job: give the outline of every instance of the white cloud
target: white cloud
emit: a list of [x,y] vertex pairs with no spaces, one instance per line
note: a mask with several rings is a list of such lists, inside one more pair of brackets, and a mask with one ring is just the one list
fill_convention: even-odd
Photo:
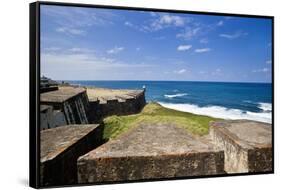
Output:
[[132,23],[128,21],[127,21],[123,24],[126,26],[132,28],[136,30],[141,30],[139,26]]
[[82,10],[81,9],[80,7],[69,7],[66,9],[65,7],[57,6],[42,6],[40,10],[43,17],[49,18],[54,24],[54,28],[49,28],[52,30],[70,35],[77,35],[86,34],[88,28],[94,25],[100,25],[98,26],[112,24],[112,20],[116,17],[115,16],[112,12],[105,10],[101,10],[91,11],[90,9],[86,9]]
[[138,47],[137,46],[136,51],[140,51],[141,49],[142,48]]
[[263,69],[258,69],[251,71],[254,73],[265,73],[269,72],[269,68],[261,68]]
[[222,26],[224,23],[222,20],[218,22],[217,25],[218,26]]
[[164,24],[179,26],[183,26],[185,23],[184,19],[182,17],[176,16],[166,15],[164,15],[160,17],[159,23]]
[[66,51],[43,53],[41,55],[41,67],[45,74],[50,77],[56,79],[62,78],[63,79],[85,79],[89,78],[94,79],[109,79],[116,75],[122,78],[122,73],[127,74],[133,71],[140,71],[144,70],[146,71],[155,67],[151,64],[141,63],[128,63],[110,58],[105,56],[99,55],[94,54],[96,53],[73,53],[68,50],[64,50]]
[[215,76],[223,74],[220,72],[223,71],[219,68],[216,69],[216,70],[212,72],[212,75],[216,75]]
[[191,22],[193,20],[189,17],[183,16],[173,15],[166,13],[158,13],[152,12],[150,13],[151,19],[146,20],[142,23],[144,24],[136,25],[132,24],[134,23],[126,22],[124,23],[125,25],[133,28],[143,32],[153,32],[157,31],[171,27],[185,27],[186,24]]
[[199,42],[203,44],[205,44],[209,42],[208,39],[204,38],[199,41]]
[[273,62],[271,60],[267,60],[266,63],[267,64],[271,64]]
[[153,31],[155,31],[163,29],[171,26],[180,27],[184,26],[186,22],[186,19],[184,17],[169,15],[171,14],[160,14],[158,18],[153,20],[150,24],[150,29]]
[[47,47],[43,49],[45,50],[43,51],[58,51],[62,49],[59,47]]
[[174,73],[178,74],[182,74],[186,72],[188,70],[184,69],[179,69],[181,70],[175,70]]
[[224,33],[219,35],[220,37],[232,40],[233,39],[234,39],[244,36],[248,35],[248,33],[240,31],[236,31],[235,33],[231,34],[224,34]]
[[[193,21],[187,24],[181,32],[176,35],[177,38],[182,38],[186,40],[188,40],[199,37],[200,36],[205,36],[210,32],[216,30],[216,29],[224,24],[224,21],[219,21],[218,23],[214,23],[208,24],[192,20]],[[204,39],[203,42],[204,44],[204,41],[207,42],[207,39]]]
[[127,21],[123,24],[130,27],[131,27],[134,25],[130,22]]
[[84,53],[82,54],[90,53],[94,53],[95,51],[93,49],[83,48],[74,47],[67,50],[68,51],[71,53]]
[[192,27],[186,27],[184,31],[181,33],[179,33],[175,36],[178,38],[182,38],[186,40],[190,40],[190,39],[198,34],[201,29],[200,27],[190,28]]
[[107,51],[108,54],[116,54],[124,50],[124,48],[122,47],[115,47]]
[[202,48],[198,49],[195,49],[195,52],[198,53],[202,53],[211,51],[211,49],[209,48]]
[[59,27],[55,29],[57,30],[56,31],[60,33],[64,33],[70,35],[81,35],[85,34],[85,31],[80,29],[65,27]]
[[192,48],[192,45],[181,45],[177,47],[177,50],[180,51],[186,51]]

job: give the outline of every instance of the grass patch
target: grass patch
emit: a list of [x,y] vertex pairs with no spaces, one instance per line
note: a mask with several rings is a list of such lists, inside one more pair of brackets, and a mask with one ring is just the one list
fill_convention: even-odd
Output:
[[143,109],[141,113],[135,115],[123,116],[112,116],[105,118],[104,123],[105,127],[103,137],[106,139],[113,139],[124,132],[125,132],[132,128],[137,126],[142,123],[157,124],[161,123],[162,124],[173,124],[177,126],[185,129],[192,134],[201,136],[202,135],[208,134],[209,128],[209,122],[217,120],[219,119],[207,116],[193,114],[191,113],[178,111],[162,107],[162,106],[157,103],[148,103]]

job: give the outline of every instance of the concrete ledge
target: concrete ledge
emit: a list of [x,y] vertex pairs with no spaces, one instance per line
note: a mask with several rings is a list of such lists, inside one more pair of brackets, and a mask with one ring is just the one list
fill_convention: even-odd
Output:
[[225,164],[225,168],[224,168],[227,173],[238,173],[257,172],[261,172],[272,171],[272,129],[270,124],[252,121],[242,120],[235,120],[231,121],[225,121],[215,122],[211,123],[210,130],[210,135],[215,145],[224,150]]
[[76,165],[78,157],[84,154],[102,144],[103,126],[97,125],[69,125],[41,131],[40,138],[41,136],[40,151],[41,155],[40,162],[41,162],[40,167],[41,177],[40,181],[42,186],[62,185],[73,184],[77,183],[77,169]]
[[218,151],[211,148],[211,147],[190,135],[184,129],[171,125],[147,125],[143,124],[120,136],[120,137],[105,144],[79,158],[77,163],[78,171],[78,182],[81,183],[107,182],[114,181],[135,180],[165,178],[204,175],[220,174],[224,173],[224,156],[223,151]]

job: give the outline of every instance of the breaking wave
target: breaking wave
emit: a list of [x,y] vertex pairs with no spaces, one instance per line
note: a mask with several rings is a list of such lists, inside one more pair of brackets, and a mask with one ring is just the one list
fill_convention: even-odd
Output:
[[180,93],[176,94],[172,94],[172,95],[165,94],[164,97],[168,98],[172,98],[185,96],[189,94],[186,93]]
[[[210,106],[200,107],[194,104],[180,104],[166,103],[160,102],[158,103],[164,107],[180,111],[186,112],[190,112],[196,114],[204,115],[218,118],[227,119],[245,119],[263,122],[270,123],[272,122],[271,115],[271,111],[264,112],[258,113],[260,112],[255,112],[245,111],[238,109],[230,109],[220,106]],[[270,105],[260,104],[261,108],[263,105],[265,110],[269,110],[269,106]]]
[[271,112],[272,110],[272,104],[270,103],[259,103],[258,102],[259,106],[257,106],[265,112]]

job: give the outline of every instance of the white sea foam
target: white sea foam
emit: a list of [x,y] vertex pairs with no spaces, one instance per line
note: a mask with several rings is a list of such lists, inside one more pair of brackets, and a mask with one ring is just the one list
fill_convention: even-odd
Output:
[[261,103],[263,102],[259,103],[259,106],[257,106],[265,112],[269,112],[270,111],[271,113],[272,109],[272,104],[270,103]]
[[240,110],[241,109],[229,109],[224,107],[218,106],[212,106],[200,107],[196,105],[192,104],[179,104],[167,103],[159,102],[161,106],[168,108],[185,112],[190,112],[196,114],[205,115],[218,118],[229,119],[245,119],[270,123],[272,122],[271,117],[271,112],[264,112],[260,113]]
[[176,94],[172,94],[172,95],[165,94],[164,97],[168,98],[172,98],[185,96],[189,94],[186,93],[180,93]]

